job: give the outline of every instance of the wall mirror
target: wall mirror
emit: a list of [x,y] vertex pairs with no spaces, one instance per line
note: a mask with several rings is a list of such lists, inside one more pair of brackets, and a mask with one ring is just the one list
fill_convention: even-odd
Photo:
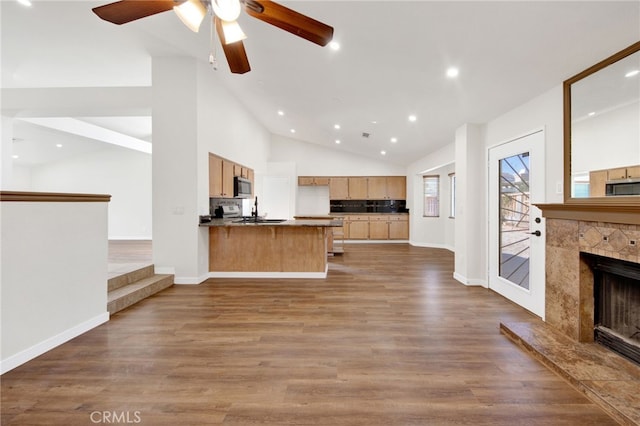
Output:
[[564,143],[565,189],[565,202],[592,202],[604,204],[618,204],[623,203],[640,204],[640,41],[632,45],[564,82]]

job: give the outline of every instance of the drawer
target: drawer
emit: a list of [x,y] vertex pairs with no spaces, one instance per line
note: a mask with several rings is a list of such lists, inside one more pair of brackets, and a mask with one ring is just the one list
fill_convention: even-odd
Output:
[[344,220],[347,221],[369,221],[369,216],[367,215],[344,215]]

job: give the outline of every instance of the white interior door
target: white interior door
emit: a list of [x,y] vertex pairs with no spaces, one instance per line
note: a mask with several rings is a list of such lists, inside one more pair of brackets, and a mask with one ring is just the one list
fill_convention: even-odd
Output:
[[531,203],[544,202],[544,131],[539,131],[489,149],[489,287],[500,294],[544,319],[545,279],[545,225],[540,210]]

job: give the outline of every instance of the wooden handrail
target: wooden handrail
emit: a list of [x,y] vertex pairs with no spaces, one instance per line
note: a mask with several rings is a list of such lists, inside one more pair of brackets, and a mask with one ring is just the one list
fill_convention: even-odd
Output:
[[69,193],[27,192],[29,191],[0,191],[0,201],[3,202],[65,202],[110,202],[111,195],[105,194],[91,194]]

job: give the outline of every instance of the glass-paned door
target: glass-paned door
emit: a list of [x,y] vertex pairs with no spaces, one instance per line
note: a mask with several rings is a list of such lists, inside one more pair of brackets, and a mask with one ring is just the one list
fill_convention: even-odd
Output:
[[489,287],[544,319],[544,279],[545,271],[544,220],[539,209],[535,206],[535,202],[544,202],[544,131],[539,131],[494,147],[489,149]]
[[530,215],[529,152],[524,152],[498,160],[500,173],[499,178],[500,214],[499,218],[500,224],[498,237],[499,241],[499,276],[525,289],[529,289],[530,249],[529,221]]

